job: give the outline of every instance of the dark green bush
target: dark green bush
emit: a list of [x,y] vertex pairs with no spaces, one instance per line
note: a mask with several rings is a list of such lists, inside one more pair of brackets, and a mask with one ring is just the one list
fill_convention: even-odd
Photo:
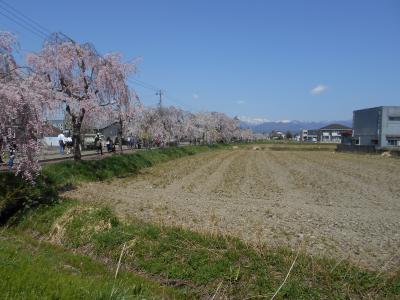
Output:
[[22,178],[11,173],[7,172],[8,173],[0,173],[0,224],[4,224],[11,216],[20,211],[36,205],[50,203],[57,199],[57,191],[52,183],[49,179],[42,176],[39,177],[35,185],[33,185],[27,182]]

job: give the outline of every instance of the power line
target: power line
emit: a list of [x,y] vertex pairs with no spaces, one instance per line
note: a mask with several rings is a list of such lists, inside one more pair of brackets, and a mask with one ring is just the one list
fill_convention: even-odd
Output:
[[126,80],[132,84],[134,84],[153,91],[155,92],[158,92],[160,89],[148,84],[141,81],[135,80],[137,79],[129,78]]
[[143,95],[142,93],[141,97],[152,97],[157,96],[153,93],[149,94],[145,94]]
[[38,33],[22,23],[17,20],[14,19],[3,12],[0,11],[1,16],[2,15],[16,24],[22,27],[26,30],[30,32],[35,35],[35,36],[40,38],[40,40],[47,38],[44,36],[39,33]]
[[161,89],[160,88],[153,85],[140,80],[136,78],[130,78],[137,83],[144,85],[145,85],[150,89],[157,90]]
[[7,9],[9,8],[4,7],[4,2],[0,0],[0,8],[8,14],[12,16],[17,20],[27,26],[38,34],[42,36],[46,37],[50,34],[48,32],[41,30],[43,29],[38,28],[34,21],[29,21],[32,19],[28,19],[22,14],[17,11],[11,6],[7,4],[7,6],[11,8],[13,10]]
[[24,14],[20,11],[3,0],[0,0],[1,4],[2,3],[21,16],[26,19],[33,24],[39,29],[43,32],[47,34],[45,35],[51,34],[52,31],[43,26],[28,16]]
[[179,106],[189,108],[189,110],[193,110],[193,107],[189,107],[188,105],[183,103],[184,102],[179,100],[175,97],[173,97],[168,93],[166,91],[156,87],[155,86],[140,80],[131,78],[127,80],[132,84],[135,84],[144,88],[154,91],[156,96],[159,96],[159,101],[158,106],[161,106],[163,98],[168,100],[177,106]]
[[178,106],[182,106],[180,107],[185,108],[189,110],[190,111],[194,111],[193,107],[190,105],[186,104],[182,101],[176,98],[177,97],[172,97],[170,94],[166,93],[165,94],[165,98],[166,98],[173,101]]

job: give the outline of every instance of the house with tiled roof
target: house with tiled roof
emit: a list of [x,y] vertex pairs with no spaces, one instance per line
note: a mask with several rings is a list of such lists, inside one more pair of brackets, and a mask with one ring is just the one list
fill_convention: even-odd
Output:
[[351,138],[352,134],[352,128],[341,124],[333,123],[335,124],[330,124],[319,129],[303,129],[300,133],[300,141],[309,142],[335,143],[341,143],[343,140],[343,138]]
[[341,143],[342,141],[343,136],[351,136],[352,134],[352,128],[349,127],[341,124],[330,124],[326,126],[319,129],[319,140],[320,142],[331,143]]

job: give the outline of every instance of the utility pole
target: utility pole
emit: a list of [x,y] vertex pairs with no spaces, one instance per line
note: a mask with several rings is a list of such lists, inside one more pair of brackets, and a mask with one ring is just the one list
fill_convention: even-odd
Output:
[[156,95],[160,96],[159,97],[159,108],[161,111],[162,107],[162,99],[163,93],[161,89],[157,92],[156,91]]

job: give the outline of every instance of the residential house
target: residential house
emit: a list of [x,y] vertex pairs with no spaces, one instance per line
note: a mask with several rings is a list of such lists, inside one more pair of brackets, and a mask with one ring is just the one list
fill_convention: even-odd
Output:
[[285,133],[284,133],[280,131],[275,131],[275,130],[270,133],[270,139],[275,140],[280,140],[285,139],[286,136]]
[[317,142],[319,137],[319,132],[317,129],[315,130],[302,129],[300,133],[300,141],[307,142]]
[[330,143],[340,143],[342,142],[342,138],[343,136],[347,136],[352,134],[352,130],[351,128],[341,124],[331,124],[326,126],[319,129],[319,139],[317,139],[321,142]]
[[119,126],[120,126],[118,122],[114,122],[104,127],[99,130],[102,135],[106,138],[110,137],[113,141],[117,138],[118,134]]
[[345,135],[347,137],[352,135],[352,129],[346,126],[339,124],[331,124],[326,126],[319,129],[305,129],[301,130],[300,135],[300,141],[307,142],[314,142],[335,143],[341,143]]

